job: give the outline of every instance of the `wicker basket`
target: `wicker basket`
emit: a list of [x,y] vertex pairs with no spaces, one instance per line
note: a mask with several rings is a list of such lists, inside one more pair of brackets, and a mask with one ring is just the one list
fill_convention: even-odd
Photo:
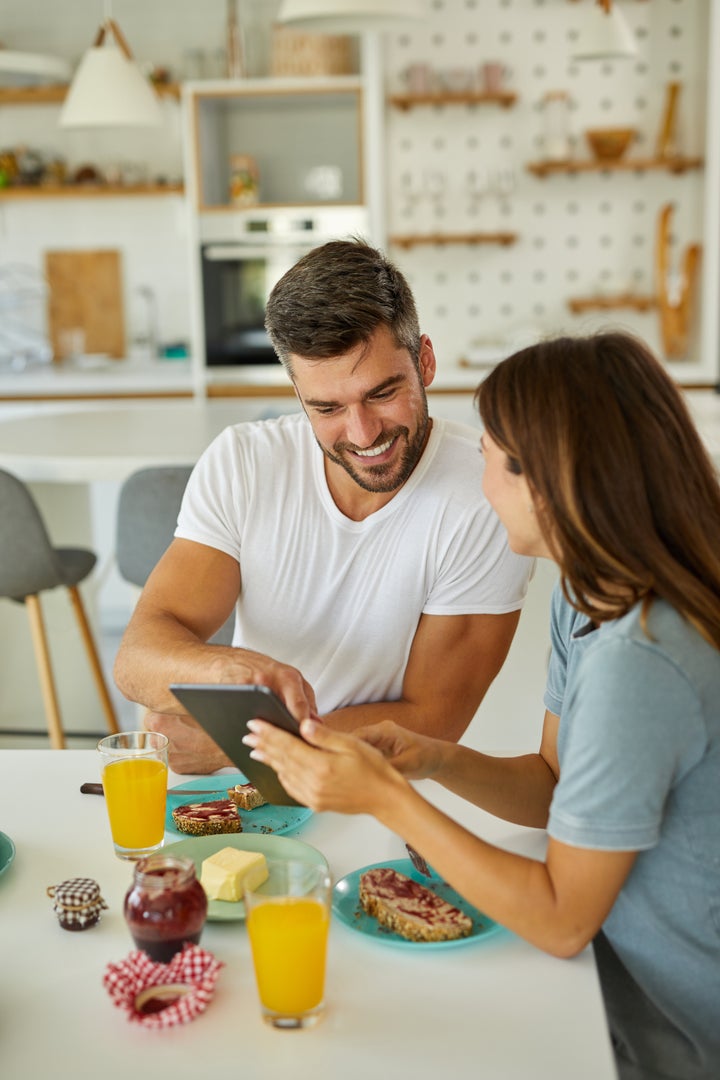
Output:
[[272,59],[272,76],[306,76],[351,74],[354,70],[353,43],[349,36],[306,34],[287,28],[276,26],[273,30]]

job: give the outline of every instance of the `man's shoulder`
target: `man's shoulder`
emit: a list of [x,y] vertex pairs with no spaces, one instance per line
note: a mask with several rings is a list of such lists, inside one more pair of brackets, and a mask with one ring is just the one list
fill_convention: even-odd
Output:
[[234,438],[245,438],[249,439],[267,437],[271,438],[277,434],[291,434],[304,430],[308,426],[305,414],[301,410],[287,413],[270,413],[251,420],[241,421],[226,428],[224,432],[231,432]]
[[479,450],[481,431],[479,427],[475,427],[470,424],[442,417],[433,417],[433,425],[442,441],[455,448],[461,453],[470,451],[477,454]]
[[256,447],[298,444],[308,436],[309,425],[304,413],[296,412],[235,423],[224,430],[218,438],[227,445],[250,449]]

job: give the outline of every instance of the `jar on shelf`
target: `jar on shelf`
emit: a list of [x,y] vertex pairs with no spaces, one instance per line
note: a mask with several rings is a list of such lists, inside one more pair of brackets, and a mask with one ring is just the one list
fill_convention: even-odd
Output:
[[230,159],[230,173],[229,196],[232,203],[239,206],[249,206],[257,204],[259,197],[259,173],[255,159],[247,154],[233,154]]
[[197,878],[194,861],[189,858],[165,854],[159,851],[137,861],[134,871],[134,880],[124,899],[124,915],[135,944],[153,960],[166,963],[188,943],[198,944],[206,920],[208,900],[205,892]]
[[571,102],[569,93],[564,90],[547,91],[542,100],[542,108],[544,116],[543,145],[543,155],[545,160],[558,162],[570,160],[572,153],[572,141],[570,133],[570,118]]

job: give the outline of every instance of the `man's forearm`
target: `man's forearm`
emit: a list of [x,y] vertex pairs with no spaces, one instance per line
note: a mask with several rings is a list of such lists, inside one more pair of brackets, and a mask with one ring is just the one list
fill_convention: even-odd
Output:
[[556,778],[544,758],[538,753],[508,757],[496,757],[454,744],[447,744],[442,749],[440,764],[431,777],[448,789],[499,818],[529,827],[546,828]]
[[387,720],[392,721],[409,730],[433,737],[456,742],[466,730],[474,715],[475,708],[441,710],[421,707],[403,699],[404,700],[376,702],[350,706],[327,713],[322,720],[335,730],[353,731],[357,728]]
[[[117,686],[128,699],[141,703],[154,712],[179,714],[186,712],[168,688],[172,682],[228,682],[230,666],[237,665],[239,683],[248,680],[240,677],[247,667],[242,658],[243,651],[227,646],[206,644],[171,616],[157,616],[143,622],[141,627],[130,625],[123,638],[114,666],[114,676]],[[224,678],[218,677],[221,671],[226,674]]]

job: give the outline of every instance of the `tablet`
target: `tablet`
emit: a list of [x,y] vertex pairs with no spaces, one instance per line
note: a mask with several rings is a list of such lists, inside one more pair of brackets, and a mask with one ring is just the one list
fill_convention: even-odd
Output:
[[276,805],[302,805],[285,791],[275,771],[269,766],[250,757],[251,749],[241,741],[247,730],[247,722],[254,718],[261,718],[299,736],[299,725],[282,701],[265,685],[194,684],[171,684],[170,690],[194,718],[245,776],[256,786],[267,802]]

